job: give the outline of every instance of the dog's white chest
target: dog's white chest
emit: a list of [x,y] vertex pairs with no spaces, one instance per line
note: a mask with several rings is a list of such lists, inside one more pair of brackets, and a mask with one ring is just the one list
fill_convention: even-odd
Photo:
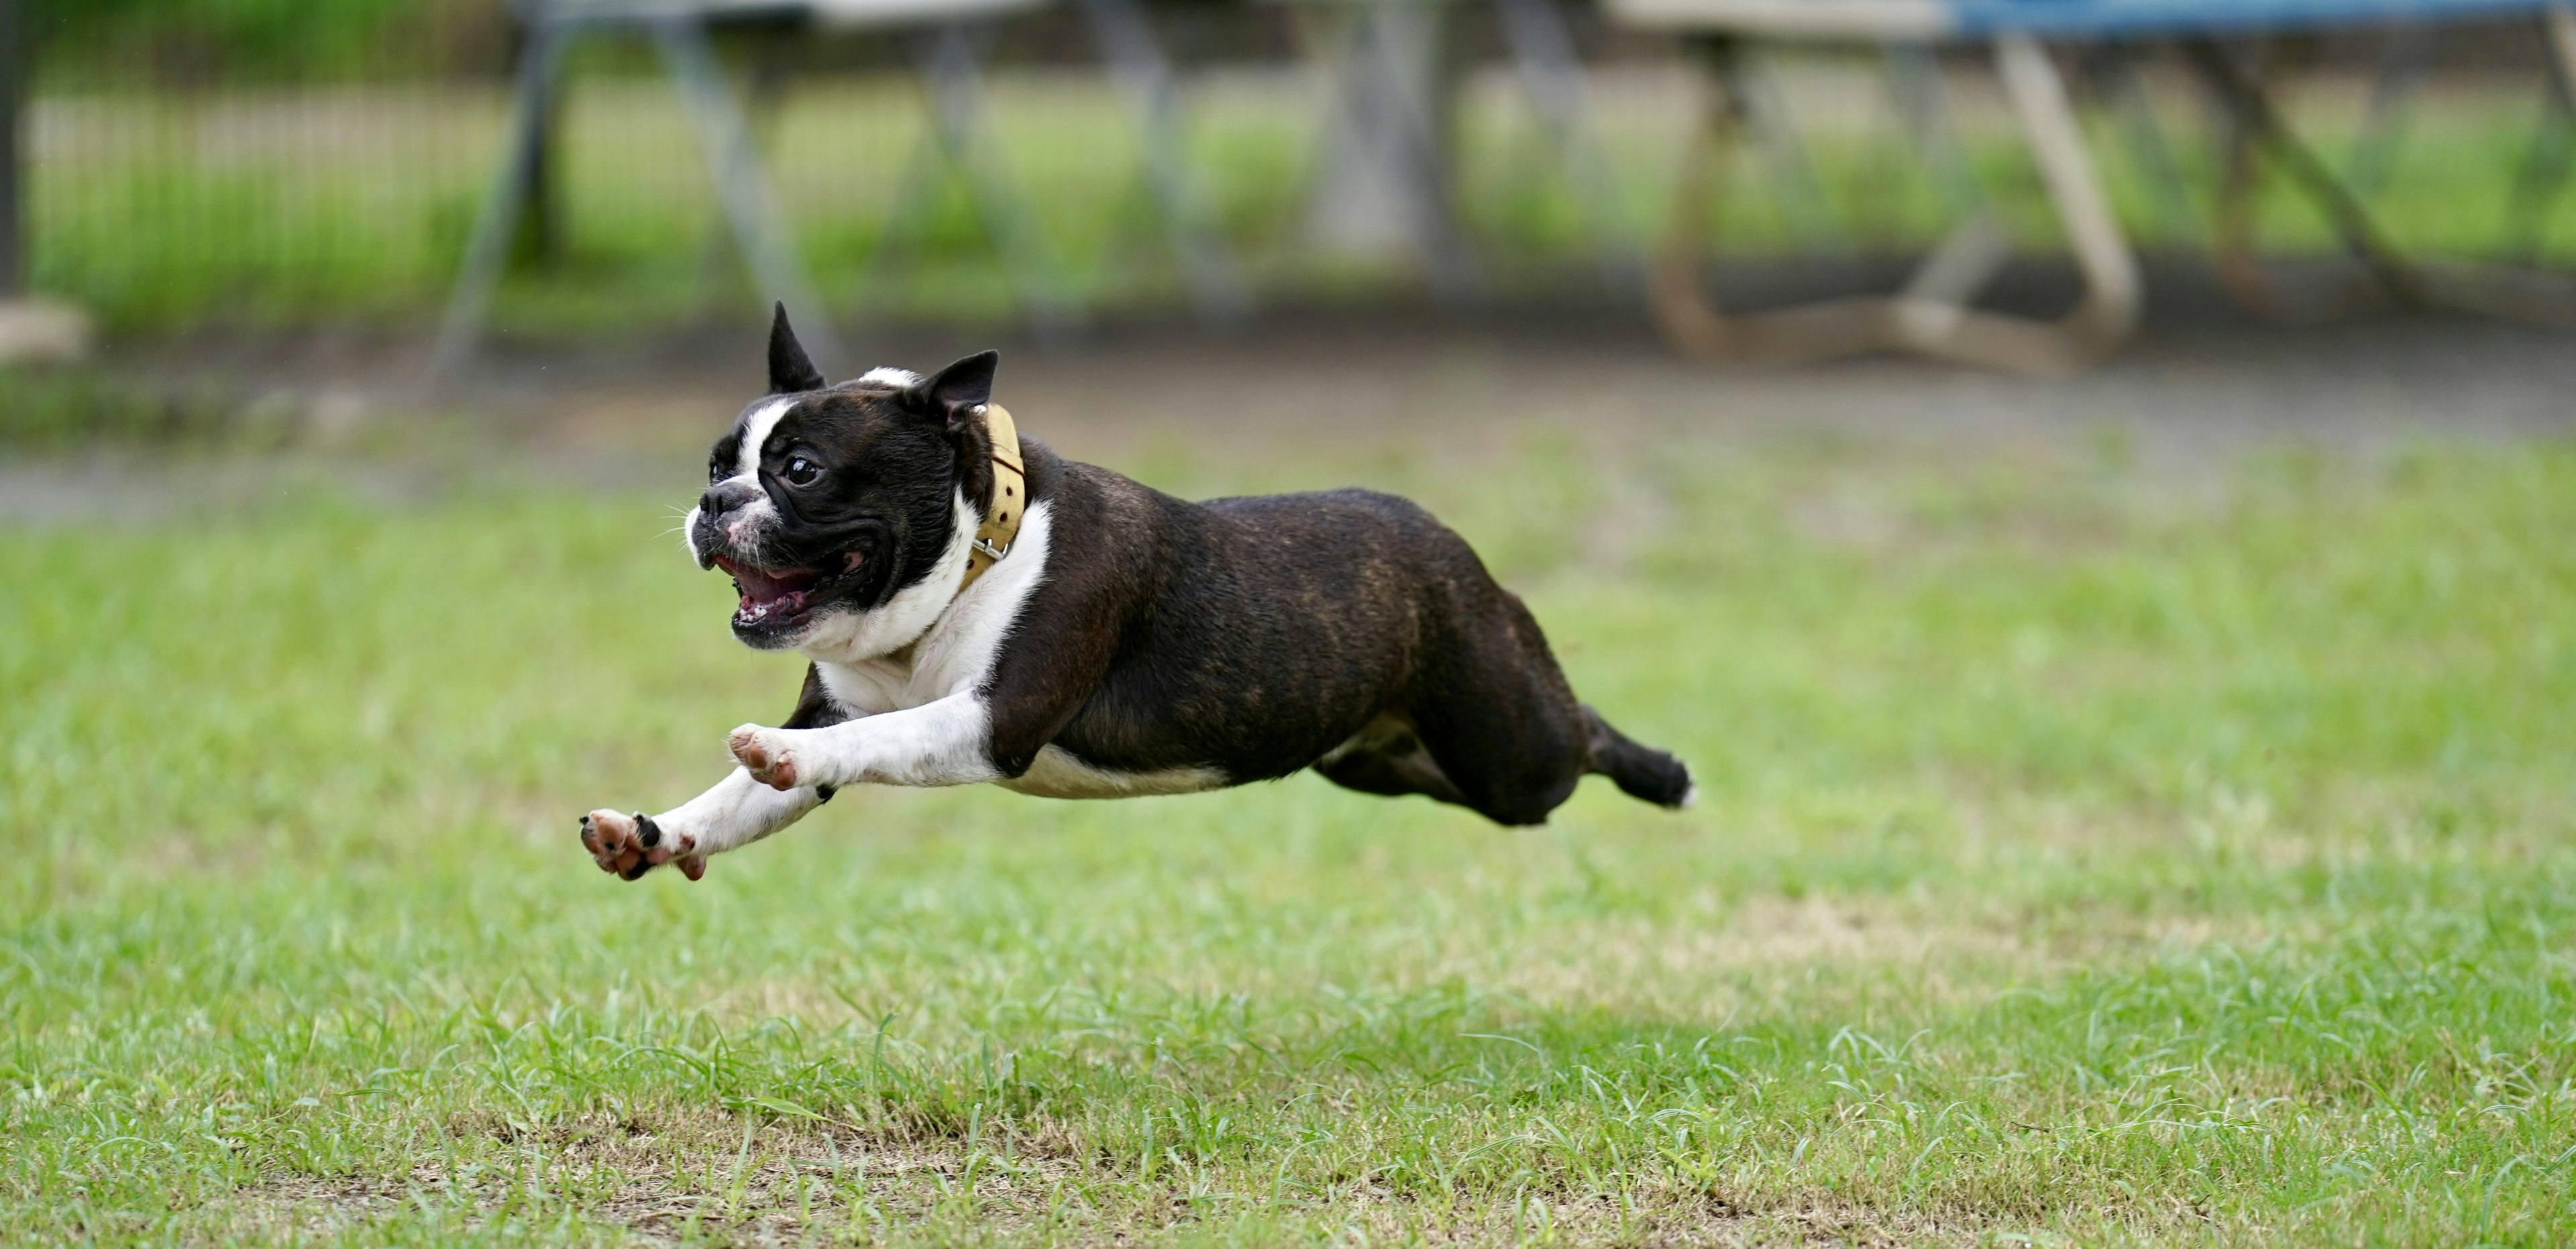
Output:
[[[857,714],[874,715],[914,708],[985,684],[1030,595],[1045,577],[1052,508],[1042,501],[1029,508],[1013,553],[960,595],[955,591],[976,521],[961,496],[957,501],[956,541],[936,574],[895,596],[884,608],[849,621],[799,649],[815,660],[827,690],[839,704]],[[875,653],[905,637],[913,639],[890,654]]]

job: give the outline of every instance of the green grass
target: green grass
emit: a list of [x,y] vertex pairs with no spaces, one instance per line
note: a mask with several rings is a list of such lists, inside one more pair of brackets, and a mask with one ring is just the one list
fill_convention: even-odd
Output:
[[853,792],[781,837],[716,861],[706,882],[602,877],[574,843],[579,810],[673,803],[718,774],[728,727],[784,713],[797,672],[725,639],[725,592],[679,559],[661,500],[483,484],[409,509],[307,501],[153,527],[10,529],[0,548],[0,1225],[21,1242],[609,1243],[625,1239],[1061,1243],[1858,1241],[2556,1244],[2576,1236],[2576,790],[2576,445],[2422,449],[2362,464],[2303,452],[2256,457],[2214,492],[2143,479],[2113,451],[1903,455],[1804,441],[1628,450],[1508,429],[1472,464],[1395,449],[1335,460],[1145,456],[1159,485],[1202,491],[1360,480],[1413,492],[1454,520],[1536,607],[1586,697],[1699,768],[1702,805],[1674,817],[1590,785],[1547,829],[1507,831],[1426,802],[1369,800],[1306,777],[1219,795],[1080,805],[990,792]]
[[[349,320],[418,327],[443,307],[497,154],[506,105],[498,89],[451,81],[165,91],[61,90],[36,105],[31,218],[34,282],[129,331]],[[617,331],[733,314],[756,304],[723,230],[689,126],[666,88],[614,60],[616,44],[589,49],[602,63],[575,75],[563,127],[563,256],[506,282],[494,314],[504,331]],[[919,92],[900,76],[797,78],[763,126],[779,200],[821,297],[847,317],[1005,321],[1016,298],[963,188],[938,182],[906,203],[897,176],[920,145]],[[997,72],[993,110],[1006,161],[1034,204],[1064,292],[1103,310],[1177,306],[1181,292],[1137,173],[1123,107],[1108,85],[1085,73]],[[2576,197],[2560,197],[2526,241],[2508,211],[2521,158],[2540,121],[2536,84],[2506,82],[2438,95],[2423,107],[2374,206],[2401,245],[2438,256],[2563,262],[2576,255]],[[1403,286],[1406,275],[1320,262],[1300,240],[1320,118],[1313,84],[1234,82],[1191,96],[1193,157],[1225,234],[1268,293],[1326,300]],[[1489,80],[1460,112],[1458,201],[1495,286],[1506,293],[1589,288],[1592,238],[1516,90]],[[1813,158],[1840,245],[1878,253],[1920,250],[1949,218],[1897,128],[1862,116],[1811,129]],[[1600,122],[1625,242],[1640,243],[1662,227],[1689,97],[1630,81],[1604,93]],[[2167,204],[2108,121],[2094,127],[2105,180],[2132,235],[2152,247],[2203,247],[2216,157],[2187,96],[2169,92],[2163,118],[2191,187],[2187,205]],[[1982,183],[2027,247],[2060,250],[2054,220],[2009,119],[1989,103],[1961,110]],[[1787,256],[1819,241],[1797,229],[1763,162],[1746,159],[1712,216],[1721,256]],[[2318,256],[2338,249],[2322,218],[2275,180],[2259,202],[2260,238],[2274,251]],[[2300,115],[2332,161],[2345,161],[2358,111],[2329,85]]]
[[425,75],[471,63],[499,64],[506,59],[510,15],[503,0],[338,0],[321,6],[296,0],[21,0],[38,55],[35,61],[49,82],[89,85],[129,83],[142,76],[192,83],[356,80],[373,74]]
[[0,449],[54,453],[106,443],[176,449],[223,447],[242,450],[273,449],[293,442],[298,434],[296,413],[279,401],[249,402],[209,385],[191,391],[144,385],[101,366],[0,367]]

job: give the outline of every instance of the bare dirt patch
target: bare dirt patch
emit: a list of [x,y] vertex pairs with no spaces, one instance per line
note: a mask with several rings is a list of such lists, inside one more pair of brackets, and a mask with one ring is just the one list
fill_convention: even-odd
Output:
[[[1243,1214],[1291,1219],[1320,1212],[1302,1199],[1141,1187],[1032,1138],[1003,1153],[945,1142],[892,1141],[836,1125],[754,1123],[710,1111],[622,1120],[597,1115],[526,1135],[504,1124],[486,1129],[529,1151],[533,1164],[517,1172],[477,1164],[458,1177],[427,1160],[394,1175],[286,1176],[236,1194],[226,1230],[303,1239],[338,1237],[424,1211],[440,1211],[464,1226],[480,1226],[513,1206],[517,1215],[560,1211],[566,1233],[584,1224],[613,1241],[755,1245],[802,1243],[817,1234],[879,1241],[892,1231],[942,1224],[1008,1240],[1015,1233],[1075,1245],[1128,1245],[1229,1222]],[[1661,1246],[1970,1245],[1993,1224],[1976,1212],[1883,1211],[1823,1197],[1751,1206],[1697,1192],[1488,1194],[1441,1206],[1366,1188],[1336,1195],[1331,1222],[1372,1242]]]
[[1082,1169],[1045,1133],[1000,1130],[986,1144],[901,1140],[836,1124],[739,1117],[712,1110],[684,1110],[626,1117],[594,1115],[533,1130],[495,1119],[449,1125],[503,1147],[498,1160],[486,1149],[452,1175],[442,1161],[421,1161],[402,1174],[280,1177],[239,1194],[235,1227],[304,1237],[331,1234],[385,1220],[400,1210],[442,1210],[471,1226],[513,1206],[614,1228],[651,1244],[713,1238],[740,1244],[796,1243],[812,1230],[880,1227],[947,1211],[1004,1228],[1042,1222],[1061,1206],[1064,1183]]

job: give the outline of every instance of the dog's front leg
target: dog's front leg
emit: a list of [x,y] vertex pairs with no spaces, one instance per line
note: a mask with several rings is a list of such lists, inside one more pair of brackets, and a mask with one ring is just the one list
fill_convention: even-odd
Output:
[[[703,876],[707,856],[754,842],[790,825],[832,796],[829,788],[771,787],[738,768],[715,786],[684,805],[654,817],[597,809],[581,819],[582,842],[602,869],[633,881],[657,865],[672,861],[693,881]],[[784,725],[794,730],[842,723],[853,713],[833,699],[817,668],[809,665],[798,703]]]
[[790,793],[812,786],[835,787],[861,783],[915,786],[948,786],[997,780],[1005,775],[990,758],[990,715],[982,695],[969,691],[904,710],[884,713],[816,729],[772,729],[748,724],[734,731],[728,744],[753,781]]
[[775,788],[754,779],[746,769],[738,768],[712,788],[678,808],[653,816],[599,810],[582,818],[582,841],[600,867],[631,881],[664,862],[674,862],[691,881],[702,877],[708,856],[745,845],[788,826],[828,799],[830,791],[813,787]]

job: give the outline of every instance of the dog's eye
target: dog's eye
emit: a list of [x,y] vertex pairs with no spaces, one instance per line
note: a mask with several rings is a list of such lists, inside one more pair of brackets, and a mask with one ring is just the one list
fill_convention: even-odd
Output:
[[709,480],[711,484],[722,481],[725,477],[724,464],[720,461],[711,460],[708,472]]
[[790,483],[801,486],[810,484],[820,476],[820,469],[806,458],[799,456],[790,459],[785,467],[784,475]]

